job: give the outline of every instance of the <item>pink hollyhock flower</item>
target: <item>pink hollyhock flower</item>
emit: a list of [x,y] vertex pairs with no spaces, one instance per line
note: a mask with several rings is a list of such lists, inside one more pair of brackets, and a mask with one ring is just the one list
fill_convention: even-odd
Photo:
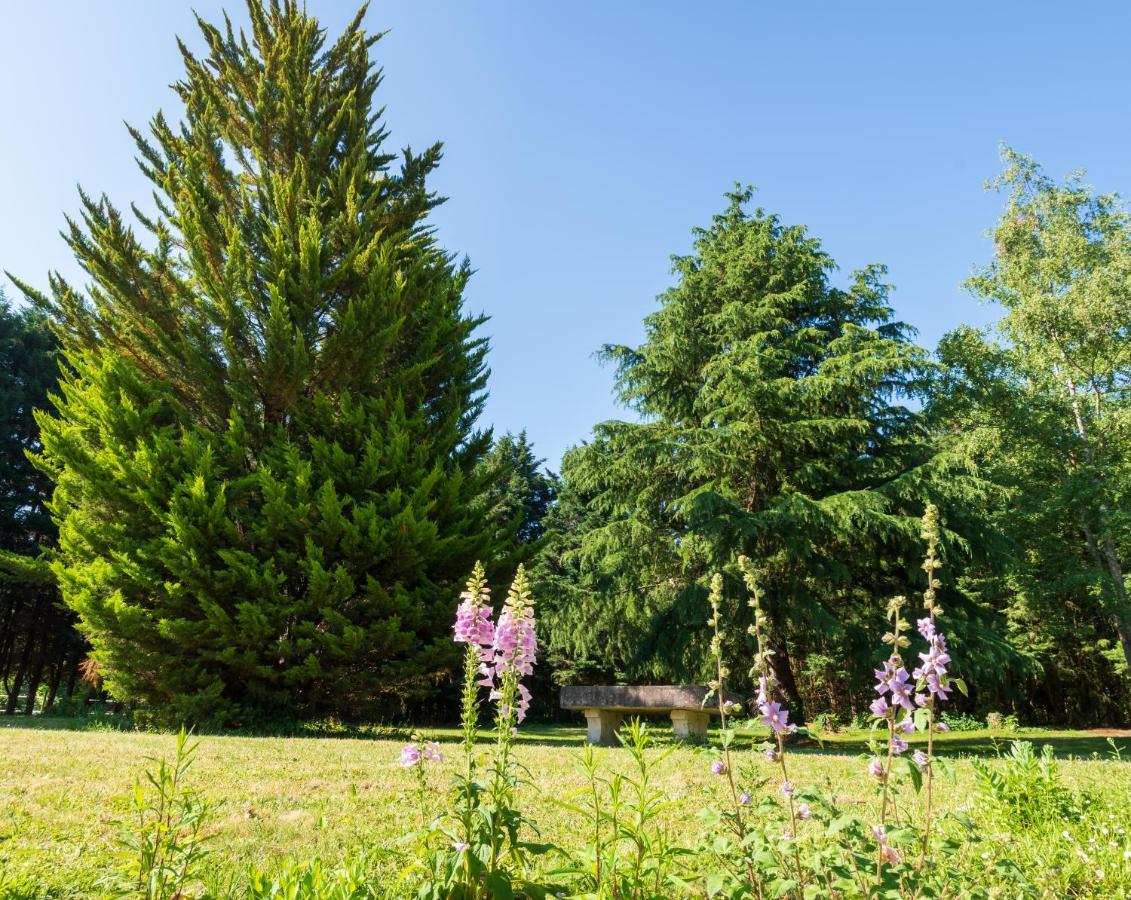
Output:
[[433,761],[438,763],[443,761],[443,756],[438,742],[432,741],[424,744],[422,754],[424,760]]
[[411,767],[420,763],[422,758],[420,747],[415,743],[410,743],[402,748],[400,755],[400,765],[404,767]]

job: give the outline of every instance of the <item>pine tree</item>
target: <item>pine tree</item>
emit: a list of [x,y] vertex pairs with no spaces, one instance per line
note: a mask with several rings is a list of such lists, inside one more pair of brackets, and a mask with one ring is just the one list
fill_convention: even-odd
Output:
[[[928,363],[906,326],[894,321],[881,266],[857,272],[846,289],[833,286],[828,278],[834,264],[815,239],[762,210],[746,213],[749,190],[729,194],[730,203],[709,228],[696,230],[693,254],[673,259],[677,283],[660,297],[660,308],[646,319],[646,339],[640,347],[607,346],[604,356],[616,364],[619,397],[640,419],[598,425],[593,441],[569,453],[563,469],[562,509],[583,507],[570,532],[551,535],[550,553],[560,561],[558,577],[589,585],[590,591],[572,591],[544,615],[551,624],[550,645],[559,656],[601,660],[622,677],[650,679],[704,677],[708,575],[729,568],[741,552],[761,565],[778,679],[797,706],[803,675],[827,659],[859,659],[888,596],[907,592],[917,572],[919,518],[928,498],[941,504],[978,486],[967,482],[957,461],[936,453],[907,400],[917,394]],[[728,611],[728,621],[743,623],[745,608]]]
[[544,468],[545,460],[537,458],[524,430],[517,437],[507,432],[494,442],[484,461],[484,468],[492,479],[490,488],[484,496],[490,518],[500,530],[500,542],[505,545],[513,535],[517,537],[523,558],[528,559],[545,534],[545,521],[555,503],[558,477]]
[[484,401],[486,341],[474,333],[483,320],[464,312],[462,295],[471,270],[439,247],[426,217],[440,201],[425,182],[441,157],[440,146],[391,154],[375,97],[381,80],[360,13],[334,42],[295,0],[250,1],[250,33],[200,22],[208,53],[200,59],[180,44],[187,74],[174,88],[186,111],[179,126],[157,114],[146,134],[133,128],[141,169],[154,185],[155,211],[133,207],[140,233],[108,199],[82,195],[82,214],[65,235],[91,282],[85,293],[54,274],[49,297],[23,289],[53,317],[70,367],[54,415],[44,415],[41,465],[57,482],[52,509],[60,527],[59,581],[114,695],[149,706],[163,720],[228,721],[254,715],[374,714],[426,693],[454,662],[448,637],[452,601],[474,560],[498,555],[479,500],[486,484],[478,469],[491,435],[475,428]]

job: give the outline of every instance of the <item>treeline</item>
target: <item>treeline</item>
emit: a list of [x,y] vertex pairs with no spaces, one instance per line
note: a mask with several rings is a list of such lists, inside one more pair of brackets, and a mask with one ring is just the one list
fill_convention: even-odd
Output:
[[14,311],[0,292],[0,442],[0,687],[0,710],[9,715],[19,712],[29,714],[41,707],[50,707],[59,696],[75,696],[82,661],[86,658],[85,643],[74,627],[75,617],[62,603],[44,556],[55,543],[56,530],[47,507],[52,483],[33,466],[27,454],[38,450],[38,432],[33,412],[46,406],[48,393],[58,381],[57,347],[44,318],[33,311]]
[[[590,680],[697,681],[707,678],[707,576],[721,570],[737,588],[739,553],[760,561],[776,675],[797,714],[862,715],[889,597],[921,591],[919,519],[928,502],[942,511],[943,602],[973,712],[1015,712],[1029,721],[1087,724],[1127,721],[1131,612],[1123,570],[1128,549],[1131,223],[1117,198],[1046,178],[1031,160],[1006,150],[994,258],[967,286],[1002,311],[998,330],[957,329],[930,353],[893,314],[883,265],[837,279],[835,263],[807,231],[751,205],[751,191],[739,188],[675,266],[640,347],[606,346],[630,420],[604,422],[564,457],[560,476],[547,472],[524,435],[496,437],[478,425],[486,395],[488,345],[462,296],[472,270],[438,244],[428,216],[440,201],[428,184],[442,150],[392,151],[376,98],[381,80],[360,17],[332,41],[297,3],[249,3],[250,35],[204,24],[205,56],[184,52],[183,122],[132,130],[156,203],[129,225],[116,205],[84,194],[65,235],[90,284],[84,292],[55,274],[46,293],[19,282],[29,309],[0,315],[5,337],[4,582],[0,584],[0,662],[9,713],[75,694],[79,670],[154,722],[238,725],[337,716],[349,720],[450,715],[457,662],[448,639],[459,586],[477,559],[500,581],[524,561],[534,574],[553,679],[536,686],[544,715],[553,709],[553,683]],[[737,651],[729,667],[740,680],[750,661]],[[736,606],[726,618],[745,628],[749,610]]]

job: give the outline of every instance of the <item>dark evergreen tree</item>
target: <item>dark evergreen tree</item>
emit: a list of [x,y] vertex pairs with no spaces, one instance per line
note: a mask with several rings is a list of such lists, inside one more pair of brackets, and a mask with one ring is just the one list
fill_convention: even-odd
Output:
[[334,42],[296,0],[251,1],[251,34],[200,22],[208,53],[201,59],[181,45],[187,75],[174,88],[186,111],[179,126],[157,114],[147,135],[134,129],[141,168],[155,188],[155,211],[134,210],[140,233],[108,199],[82,196],[82,214],[65,235],[91,282],[85,293],[53,275],[49,298],[23,287],[53,318],[69,364],[56,414],[41,416],[45,447],[38,464],[57,481],[52,508],[60,527],[60,554],[54,569],[113,694],[147,705],[165,720],[227,721],[252,715],[379,714],[429,692],[453,663],[449,631],[454,599],[473,562],[502,553],[483,513],[481,462],[491,437],[475,428],[484,398],[486,341],[475,334],[482,319],[464,313],[462,294],[471,270],[439,247],[426,217],[440,201],[425,183],[441,151],[390,153],[375,94],[382,78],[369,55],[379,36],[364,33],[360,13]]
[[[491,485],[483,498],[489,515],[499,529],[500,542],[505,546],[516,535],[521,547],[532,548],[544,537],[546,518],[555,502],[558,477],[545,469],[545,461],[537,458],[524,430],[516,438],[508,432],[496,440],[484,460],[484,468],[491,478]],[[529,559],[529,551],[522,554]]]
[[[551,648],[559,657],[599,662],[621,678],[659,680],[706,677],[707,578],[715,570],[733,571],[736,554],[745,553],[763,568],[777,676],[795,706],[836,680],[848,695],[870,674],[863,661],[877,641],[888,597],[912,590],[919,581],[919,521],[926,501],[937,501],[948,515],[947,556],[959,558],[965,527],[955,500],[968,501],[982,489],[955,456],[935,452],[922,424],[906,402],[919,394],[928,361],[904,325],[894,321],[881,266],[855,273],[846,289],[829,283],[833,262],[802,227],[788,226],[761,210],[746,213],[749,191],[737,191],[709,228],[696,231],[693,254],[673,259],[678,282],[660,297],[660,308],[646,319],[646,340],[640,347],[607,346],[604,356],[616,364],[620,400],[639,414],[639,422],[613,421],[598,425],[593,442],[571,452],[564,466],[561,505],[566,531],[551,537],[549,557],[559,583],[571,580],[589,590],[544,590]],[[742,606],[726,612],[733,632],[742,633],[749,611]],[[745,657],[730,667],[736,675],[747,670]],[[743,596],[736,582],[729,596]]]
[[42,315],[29,310],[14,311],[0,290],[0,675],[4,696],[2,709],[7,713],[31,712],[43,688],[43,706],[48,706],[63,692],[72,693],[86,645],[74,628],[74,615],[62,603],[46,556],[55,543],[56,531],[47,509],[51,488],[49,480],[32,465],[28,455],[39,450],[39,430],[33,412],[45,407],[59,377],[56,343]]

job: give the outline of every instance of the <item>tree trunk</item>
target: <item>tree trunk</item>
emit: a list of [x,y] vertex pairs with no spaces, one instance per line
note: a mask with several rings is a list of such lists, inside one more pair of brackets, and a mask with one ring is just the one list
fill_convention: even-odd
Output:
[[20,691],[22,687],[30,659],[31,641],[29,637],[25,642],[9,692],[4,714],[10,716],[15,714]]
[[24,715],[33,716],[39,688],[41,684],[49,647],[46,624],[35,630],[33,643],[37,649],[27,690],[27,698],[24,709]]
[[[1112,618],[1128,669],[1131,672],[1131,611],[1121,565],[1107,518],[1106,507],[1101,499],[1097,515],[1099,530],[1099,541],[1086,520],[1083,524],[1090,554],[1098,564],[1101,553],[1110,577],[1115,600]],[[1090,469],[1095,464],[1095,453],[1083,417],[1075,382],[1065,367],[1063,376],[1070,400],[1076,429],[1084,449],[1085,458]],[[1102,450],[1103,443],[1101,430],[1099,442]],[[1089,474],[1094,478],[1094,469]]]
[[51,672],[47,696],[43,707],[44,711],[49,710],[55,702],[66,665],[66,656],[64,655],[58,659],[51,669]]
[[792,722],[799,724],[804,723],[804,709],[802,701],[793,671],[791,659],[783,643],[773,646],[774,654],[770,657],[776,679],[789,704]]

